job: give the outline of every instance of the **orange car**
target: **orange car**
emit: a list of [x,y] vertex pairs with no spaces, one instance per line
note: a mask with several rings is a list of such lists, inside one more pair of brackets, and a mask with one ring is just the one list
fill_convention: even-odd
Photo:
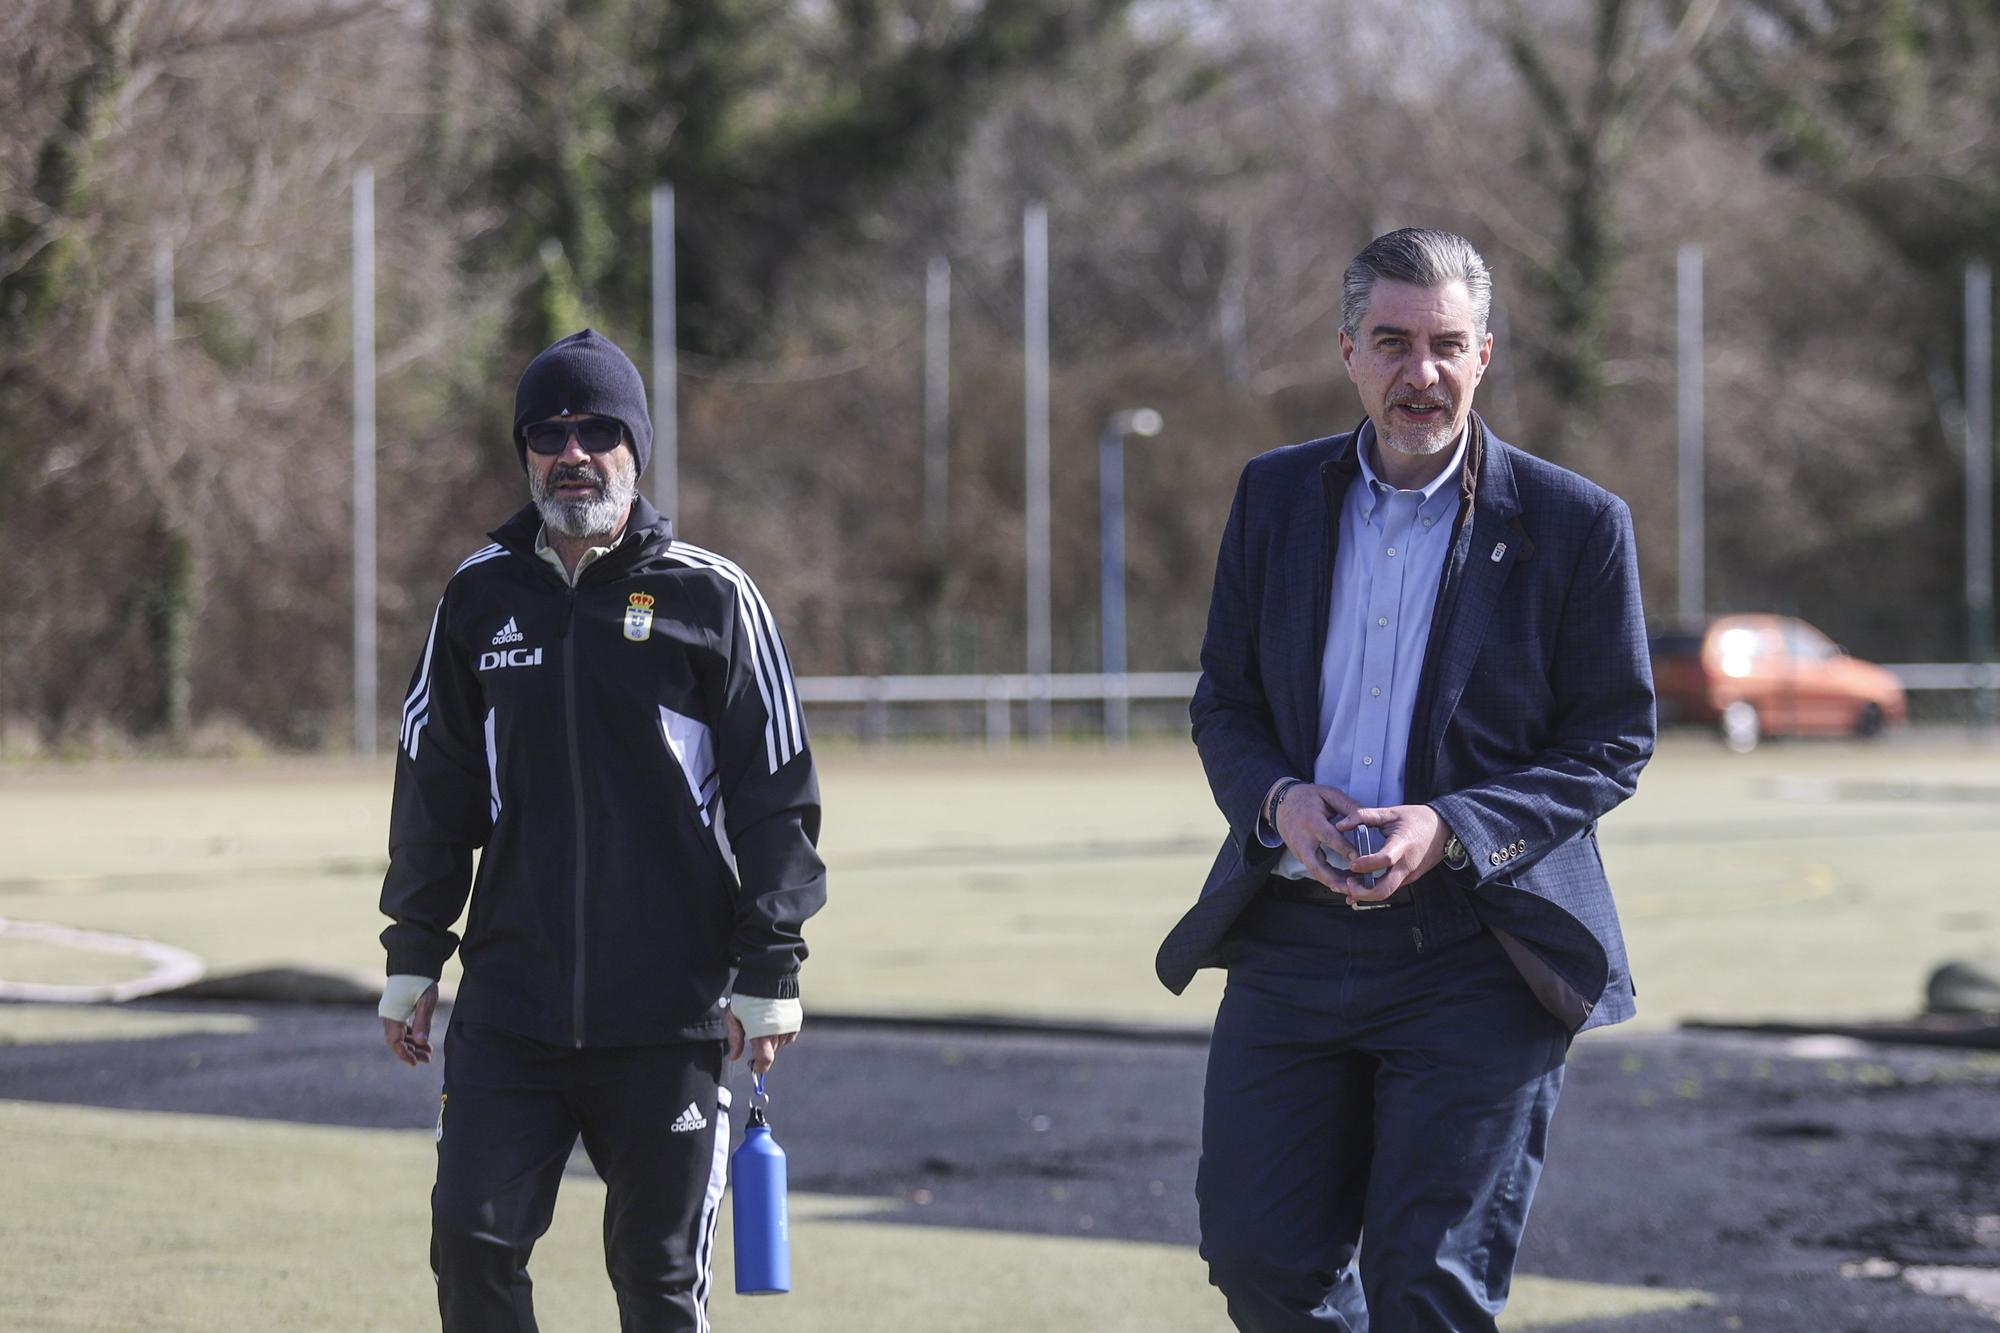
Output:
[[1692,723],[1716,725],[1731,748],[1747,752],[1765,735],[1875,735],[1886,725],[1903,723],[1908,715],[1904,689],[1893,673],[1852,657],[1815,628],[1795,618],[1764,614],[1721,616],[1702,625],[1655,634],[1650,645],[1661,724]]

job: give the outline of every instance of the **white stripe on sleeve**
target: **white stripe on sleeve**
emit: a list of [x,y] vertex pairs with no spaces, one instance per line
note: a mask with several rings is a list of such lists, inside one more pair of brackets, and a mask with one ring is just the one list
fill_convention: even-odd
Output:
[[[417,677],[403,706],[401,732],[402,744],[412,761],[417,757],[420,732],[427,722],[432,668],[442,607],[442,597],[434,615]],[[453,571],[453,577],[470,567],[507,554],[498,544],[490,544],[466,559]]]
[[733,562],[708,550],[675,540],[666,554],[687,566],[708,569],[727,579],[735,590],[741,615],[745,624],[755,678],[767,713],[766,740],[768,765],[773,774],[805,749],[804,730],[792,670],[772,613],[749,575]]

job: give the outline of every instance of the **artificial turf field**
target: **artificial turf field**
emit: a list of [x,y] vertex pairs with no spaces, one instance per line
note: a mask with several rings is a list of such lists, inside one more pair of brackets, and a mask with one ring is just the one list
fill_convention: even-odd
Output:
[[[1151,976],[1154,946],[1198,890],[1222,830],[1189,746],[1158,744],[1118,754],[1082,747],[1005,753],[833,751],[822,756],[830,904],[809,926],[808,997],[812,1009],[870,1013],[1013,1015],[1204,1026],[1218,991],[1207,975],[1187,997],[1169,996]],[[1603,823],[1601,845],[1626,926],[1644,1027],[1668,1027],[1688,1018],[1869,1018],[1907,1014],[1920,1004],[1925,974],[1940,958],[1999,953],[2000,750],[1945,736],[1862,744],[1776,744],[1742,757],[1694,736],[1668,738],[1636,797]],[[375,899],[384,860],[388,768],[287,761],[247,767],[0,768],[0,917],[139,936],[193,951],[215,973],[296,964],[380,976]],[[137,961],[0,937],[0,977],[10,981],[115,982],[143,970]]]
[[[1151,949],[1197,888],[1221,829],[1188,748],[1157,745],[1118,755],[1068,748],[997,755],[831,751],[823,755],[832,902],[812,928],[807,1001],[818,1012],[1015,1015],[1203,1026],[1216,989],[1173,999],[1151,979]],[[1689,737],[1668,742],[1633,802],[1603,827],[1604,852],[1625,914],[1645,1024],[1660,1028],[1686,1017],[1834,1019],[1904,1016],[1918,1006],[1924,973],[1942,957],[1992,955],[2000,942],[1990,869],[2000,848],[2000,783],[1992,751],[1943,737],[1866,746],[1780,745],[1740,758]],[[184,1327],[387,1328],[423,1326],[430,1296],[421,1271],[427,1136],[0,1103],[14,1176],[0,1218],[0,1279],[10,1294],[7,1327],[65,1329]],[[245,768],[176,766],[0,771],[0,916],[146,937],[194,951],[217,973],[281,964],[379,974],[373,899],[380,872],[387,768],[281,762]],[[1179,1247],[842,1222],[866,1201],[800,1198],[800,1294],[778,1310],[717,1297],[716,1322],[725,1329],[775,1317],[835,1333],[897,1308],[931,1329],[1218,1328],[1220,1321],[1195,1259]],[[591,1181],[574,1179],[536,1266],[548,1329],[608,1327]],[[0,1041],[76,1040],[232,1022],[144,1012],[0,1007]],[[1527,1276],[1510,1310],[1519,1329],[1672,1306],[1682,1293],[1538,1282]],[[0,937],[0,976],[11,981],[112,982],[132,975],[130,960]]]

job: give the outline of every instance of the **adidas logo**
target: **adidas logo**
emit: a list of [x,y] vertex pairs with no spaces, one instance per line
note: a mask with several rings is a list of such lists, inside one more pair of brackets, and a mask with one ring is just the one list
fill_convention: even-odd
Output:
[[496,646],[521,642],[524,637],[518,626],[515,618],[510,617],[504,626],[493,636],[491,643]]
[[707,1128],[708,1120],[699,1113],[696,1105],[691,1102],[676,1118],[670,1126],[670,1132],[677,1133],[695,1132]]

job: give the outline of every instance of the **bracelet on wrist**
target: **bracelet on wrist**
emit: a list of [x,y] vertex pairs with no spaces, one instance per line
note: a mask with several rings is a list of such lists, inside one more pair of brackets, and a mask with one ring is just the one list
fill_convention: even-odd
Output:
[[1275,829],[1278,811],[1283,801],[1293,788],[1302,784],[1302,780],[1297,778],[1287,778],[1280,781],[1274,788],[1268,804],[1265,820]]

